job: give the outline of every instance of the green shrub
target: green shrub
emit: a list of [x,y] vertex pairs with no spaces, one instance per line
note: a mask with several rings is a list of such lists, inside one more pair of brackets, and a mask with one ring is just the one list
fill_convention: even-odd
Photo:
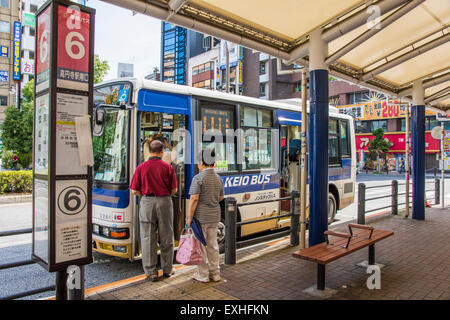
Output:
[[30,166],[32,162],[32,154],[31,152],[29,153],[18,153],[18,166],[19,166],[25,170],[27,170]]
[[10,150],[2,149],[0,155],[2,162],[2,167],[6,169],[12,169],[13,167],[13,158],[14,156],[12,151]]
[[32,178],[32,170],[21,170],[19,171],[0,171],[0,192],[2,194],[11,192],[18,193],[28,193],[32,192],[33,179]]

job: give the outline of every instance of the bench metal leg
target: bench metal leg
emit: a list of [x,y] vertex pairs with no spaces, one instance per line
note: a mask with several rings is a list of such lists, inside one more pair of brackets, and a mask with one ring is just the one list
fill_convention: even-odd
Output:
[[324,290],[325,288],[325,265],[323,264],[318,264],[317,275],[317,289],[320,290]]
[[371,265],[375,265],[375,244],[373,244],[369,246],[369,257],[368,257],[369,259],[368,264]]

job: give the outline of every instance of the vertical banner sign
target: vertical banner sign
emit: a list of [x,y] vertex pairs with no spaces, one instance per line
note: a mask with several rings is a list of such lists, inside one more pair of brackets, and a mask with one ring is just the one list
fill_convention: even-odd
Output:
[[36,87],[36,94],[44,90],[49,88],[49,81],[50,73],[49,65],[50,59],[50,12],[51,6],[48,6],[45,10],[40,13],[36,23],[37,27],[36,50],[36,79],[35,83]]
[[34,154],[33,223],[33,243],[32,258],[49,271],[62,271],[71,265],[84,265],[92,262],[92,174],[89,165],[85,160],[87,151],[84,145],[91,143],[92,136],[90,122],[81,129],[75,127],[80,119],[88,119],[92,117],[93,101],[93,67],[94,55],[93,46],[95,10],[66,0],[51,0],[46,2],[36,14],[37,37],[36,42],[36,68],[34,134]]
[[21,52],[21,23],[15,20],[14,25],[14,32],[13,63],[13,79],[16,80],[20,80],[21,70],[20,64]]

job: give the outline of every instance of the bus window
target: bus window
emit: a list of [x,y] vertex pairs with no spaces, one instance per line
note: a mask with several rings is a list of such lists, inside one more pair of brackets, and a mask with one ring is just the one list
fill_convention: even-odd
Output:
[[232,107],[224,105],[202,103],[202,107],[200,111],[200,116],[202,123],[202,150],[207,149],[215,150],[215,158],[216,162],[215,171],[220,172],[233,171],[237,170],[236,165],[236,149],[234,136],[235,126],[235,113]]
[[106,122],[104,131],[102,135],[93,138],[94,160],[94,180],[101,181],[116,183],[127,183],[128,153],[128,143],[129,111],[116,109],[106,109]]
[[338,120],[336,119],[329,119],[329,144],[328,148],[329,164],[331,166],[336,165],[340,165],[339,145],[338,126]]
[[346,120],[341,120],[339,121],[340,125],[340,146],[341,156],[344,157],[350,157],[349,145],[348,132],[348,121]]
[[244,132],[244,161],[242,165],[242,170],[250,170],[269,169],[274,168],[274,165],[272,157],[273,153],[272,150],[273,146],[271,133],[271,129],[273,124],[272,117],[272,111],[243,106],[241,109],[241,127]]

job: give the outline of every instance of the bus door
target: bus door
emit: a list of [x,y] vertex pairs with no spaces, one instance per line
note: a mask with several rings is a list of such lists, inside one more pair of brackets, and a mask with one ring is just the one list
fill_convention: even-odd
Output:
[[[282,110],[278,110],[277,113],[280,126],[280,197],[285,197],[290,196],[292,190],[296,190],[300,191],[301,185],[301,172],[300,168],[301,162],[301,114]],[[281,201],[281,213],[283,214],[291,211],[291,201]]]
[[152,140],[159,140],[165,144],[163,161],[172,165],[176,173],[177,179],[177,193],[172,197],[174,212],[174,232],[175,238],[177,241],[184,226],[185,216],[185,204],[186,200],[185,183],[185,163],[184,159],[185,141],[182,134],[186,128],[187,116],[182,114],[175,114],[156,112],[141,111],[139,114],[139,139],[140,143],[139,150],[139,164],[149,159],[150,155],[149,150],[149,145]]

